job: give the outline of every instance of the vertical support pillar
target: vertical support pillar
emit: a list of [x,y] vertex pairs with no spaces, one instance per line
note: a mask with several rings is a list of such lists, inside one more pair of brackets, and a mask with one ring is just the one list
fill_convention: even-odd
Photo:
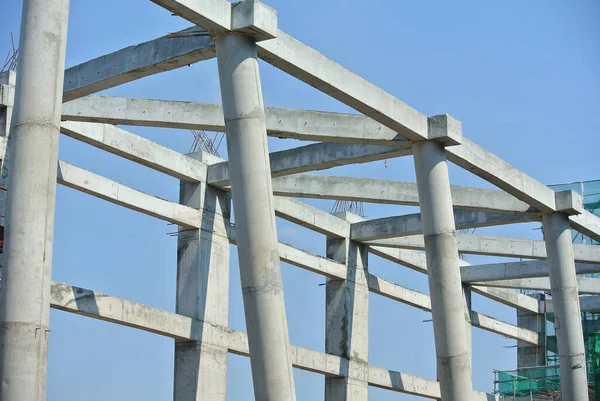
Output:
[[562,213],[543,214],[543,224],[552,297],[555,319],[555,325],[560,365],[561,396],[563,400],[577,401],[588,401],[588,392],[584,342],[573,252],[571,234],[567,215]]
[[472,313],[472,290],[471,285],[463,284],[462,287],[463,291],[464,303],[464,310],[466,326],[466,340],[468,347],[468,352],[470,356],[470,369],[469,373],[472,378],[472,362],[473,364],[472,355],[472,330],[473,332],[471,315]]
[[[6,224],[5,218],[6,214],[7,198],[6,183],[8,172],[8,140],[14,102],[14,96],[16,80],[16,72],[9,70],[4,72],[0,73],[0,188],[0,215],[1,239],[3,240],[4,235],[3,231]],[[2,268],[4,265],[4,252],[0,256],[0,281],[1,279]]]
[[413,149],[426,254],[437,360],[438,379],[440,383],[441,397],[444,401],[465,401],[472,398],[471,360],[470,347],[466,333],[465,308],[460,272],[458,251],[446,156],[443,143],[431,141],[414,142]]
[[[225,192],[207,185],[206,182],[194,183],[182,181],[180,187],[180,204],[202,210],[201,228],[197,230],[179,228],[178,239],[177,289],[176,313],[210,324],[228,327],[229,273],[229,263],[230,247],[227,232],[229,225],[230,209],[229,198]],[[197,341],[176,341],[175,348],[174,401],[226,401],[227,361],[228,349]],[[201,153],[187,155],[201,160]]]
[[241,280],[255,396],[258,401],[295,401],[294,382],[279,256],[273,201],[270,164],[267,143],[265,119],[255,41],[252,37],[227,32],[215,38],[227,141]]
[[[517,368],[546,366],[547,362],[546,335],[546,317],[544,313],[533,313],[523,310],[517,310],[517,326],[537,332],[541,341],[537,346],[521,341],[517,341]],[[544,301],[545,295],[541,293],[530,295],[539,301]]]
[[[366,246],[348,239],[341,239],[327,238],[327,249],[326,254],[328,258],[347,264],[347,275],[345,280],[339,279],[327,279],[326,290],[326,353],[341,357],[348,365],[345,371],[346,377],[325,377],[325,401],[366,401],[368,397],[368,371],[362,372],[360,368],[368,365],[368,301],[369,297],[368,282],[368,251]],[[347,377],[351,371],[365,375],[360,379]]]
[[9,145],[11,152],[8,183],[11,189],[8,198],[6,236],[4,249],[6,264],[2,276],[0,319],[0,399],[4,401],[38,401],[46,398],[47,355],[51,275],[59,132],[69,7],[69,0],[23,0],[20,36],[18,72],[16,81],[14,110]]

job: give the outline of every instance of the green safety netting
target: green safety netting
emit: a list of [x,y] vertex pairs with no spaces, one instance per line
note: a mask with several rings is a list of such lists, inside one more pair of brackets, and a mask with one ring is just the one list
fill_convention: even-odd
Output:
[[559,366],[548,366],[550,367],[528,368],[523,368],[512,371],[503,371],[497,372],[497,376],[496,381],[497,385],[496,390],[503,396],[520,396],[545,392],[553,392],[560,391]]
[[[560,369],[558,364],[557,345],[556,336],[552,334],[546,336],[546,345],[548,356],[548,366],[541,367],[523,368],[511,371],[497,371],[496,384],[496,391],[503,396],[520,396],[541,393],[560,391]],[[588,383],[595,389],[596,401],[600,401],[600,313],[582,313],[582,323],[584,335],[588,377]],[[549,332],[553,332],[553,314],[548,314],[546,319],[551,323]]]

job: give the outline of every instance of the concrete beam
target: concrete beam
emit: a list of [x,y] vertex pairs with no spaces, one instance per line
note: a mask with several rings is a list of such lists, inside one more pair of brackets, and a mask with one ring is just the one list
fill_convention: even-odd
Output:
[[[478,284],[485,285],[489,287],[512,288],[517,289],[535,290],[551,292],[550,279],[546,277],[539,277],[537,278],[514,279],[502,280],[498,280],[474,283],[472,284]],[[581,294],[600,294],[600,279],[584,277],[577,277],[578,292]]]
[[215,47],[207,32],[197,27],[192,27],[179,32],[135,45],[102,56],[72,67],[65,70],[63,97],[63,103],[148,76],[186,66],[216,57]]
[[[221,104],[192,102],[143,99],[103,96],[89,96],[65,103],[62,116],[63,120],[139,126],[146,126],[215,131],[223,132],[225,129]],[[266,117],[267,135],[280,138],[288,138],[309,141],[397,146],[407,145],[407,139],[385,126],[363,115],[266,107],[265,111]]]
[[[459,251],[466,254],[476,254],[481,255],[515,257],[533,259],[546,259],[546,251],[544,241],[502,237],[470,235],[468,234],[457,234]],[[420,250],[424,249],[423,238],[420,236],[413,236],[409,237],[401,237],[389,239],[373,241],[367,241],[368,245]],[[573,244],[574,258],[576,262],[600,263],[600,247],[592,245],[587,245]]]
[[198,182],[206,179],[207,168],[205,164],[199,161],[139,136],[131,133],[113,125],[76,122],[61,122],[61,133],[70,137],[111,153],[188,182]]
[[162,199],[131,188],[119,183],[59,160],[57,181],[58,183],[132,210],[188,228],[199,228],[202,221],[202,214],[199,210]]
[[279,30],[275,39],[268,41],[257,43],[258,56],[265,61],[368,116],[410,140],[422,140],[428,138],[428,120],[426,116],[328,58],[297,40]]
[[[130,327],[180,340],[202,340],[202,342],[227,348],[229,352],[249,357],[247,338],[245,333],[217,325],[207,324],[190,318],[111,296],[61,283],[53,283],[51,290],[51,307],[60,310]],[[347,370],[347,360],[331,355],[298,347],[292,346],[291,355],[294,366],[301,369],[330,376],[341,377],[345,375],[352,377],[366,374],[369,385],[404,393],[435,399],[439,398],[439,384],[434,381],[410,375],[371,366],[360,366],[356,369]],[[478,392],[476,400],[495,400],[493,396]]]
[[[318,143],[296,148],[270,153],[270,161],[272,177],[277,177],[311,171],[327,169],[339,166],[358,163],[365,163],[413,154],[411,148],[394,147],[374,145]],[[210,166],[208,170],[208,183],[220,187],[230,186],[229,162],[225,161]]]
[[534,331],[503,322],[488,316],[472,311],[471,314],[471,324],[475,327],[491,332],[504,335],[504,336],[531,344],[538,345],[540,340],[538,333]]
[[538,209],[544,212],[550,212],[556,210],[555,197],[555,192],[551,189],[519,170],[500,158],[475,144],[467,139],[463,139],[462,144],[458,146],[448,147],[446,150],[447,159],[461,167],[473,173],[495,185],[521,200]]
[[[416,183],[366,178],[300,174],[291,176],[279,177],[273,180],[273,190],[276,195],[304,198],[329,199],[412,206],[419,206],[419,201]],[[501,190],[456,186],[451,186],[452,203],[455,209],[462,209],[486,212],[498,212],[537,216],[541,214],[526,203]]]
[[[325,235],[338,238],[342,238],[348,235],[350,226],[348,222],[319,209],[297,201],[286,199],[276,210],[280,217],[284,218],[310,229],[315,230]],[[369,252],[390,261],[410,268],[419,272],[427,274],[427,268],[425,254],[412,250],[387,248],[385,247],[369,246]],[[494,288],[489,289],[479,286],[472,288],[475,292],[509,306],[525,310],[530,310],[537,313],[538,307],[536,303],[532,302],[531,298],[512,290],[506,290]],[[346,218],[354,222],[362,221],[363,217],[352,215],[353,219]],[[276,197],[276,204],[282,198]]]
[[600,242],[600,218],[592,213],[584,210],[581,214],[569,216],[569,221],[571,228],[599,242]]
[[229,31],[231,28],[231,21],[232,17],[231,12],[232,4],[225,0],[206,0],[202,1],[184,0],[150,0],[154,3],[168,10],[174,15],[178,16],[204,28],[214,34]]
[[329,213],[301,202],[289,198],[279,197],[275,197],[275,214],[279,217],[312,230],[333,238],[348,238],[350,235],[350,223]]
[[539,309],[538,302],[534,299],[524,294],[522,294],[512,289],[495,288],[483,286],[472,285],[471,287],[473,292],[508,306],[516,308],[518,310],[534,313],[538,313]]
[[[463,282],[479,282],[499,280],[528,278],[541,277],[549,277],[548,266],[546,261],[522,261],[518,262],[511,262],[479,265],[463,266],[461,269],[461,275]],[[582,263],[576,263],[576,274],[587,274],[600,273],[600,264]]]
[[[352,224],[351,231],[351,239],[358,241],[368,241],[405,236],[409,236],[423,234],[421,215],[420,213],[405,215],[388,217],[364,221]],[[463,210],[454,210],[454,217],[456,230],[528,222],[541,220],[532,217],[497,213],[482,212]]]
[[249,0],[235,3],[231,3],[225,0],[206,0],[201,2],[190,0],[150,0],[168,10],[172,13],[207,29],[213,36],[231,31],[247,36],[251,36],[256,41],[271,39],[278,34],[277,25],[277,12],[258,0]]
[[[579,297],[581,312],[600,313],[600,296],[581,296]],[[553,300],[550,298],[544,302],[540,304],[540,313],[554,313]]]

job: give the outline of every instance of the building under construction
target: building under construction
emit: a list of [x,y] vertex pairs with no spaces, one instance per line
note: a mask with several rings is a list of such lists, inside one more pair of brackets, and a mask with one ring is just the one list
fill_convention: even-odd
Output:
[[[226,0],[151,0],[190,23],[193,27],[64,69],[69,0],[24,0],[17,68],[0,74],[0,133],[7,190],[0,307],[0,399],[4,401],[45,400],[50,308],[130,327],[174,339],[174,401],[226,400],[228,352],[249,357],[256,401],[295,401],[293,367],[325,375],[325,401],[367,401],[369,386],[444,401],[561,399],[565,401],[589,401],[598,377],[600,283],[594,274],[600,273],[600,224],[597,181],[563,187],[548,187],[463,136],[461,122],[449,114],[427,116],[280,30],[276,11],[257,0],[230,3]],[[178,226],[176,313],[51,280],[55,203],[57,183]],[[369,292],[432,313],[438,380],[423,378],[369,364],[368,316]],[[94,96],[104,89],[216,57],[223,104]],[[280,261],[326,277],[326,314],[325,352],[294,346],[289,340]],[[58,159],[58,139],[61,134],[181,180],[179,203],[161,199]],[[264,109],[258,58],[355,109],[359,114],[272,108]],[[517,340],[517,370],[497,372],[496,394],[475,391],[472,385],[471,326]],[[312,171],[407,156],[414,159],[416,182],[306,174]],[[368,272],[369,255],[375,255],[428,276],[429,296]],[[327,236],[326,253],[319,256],[278,240],[275,215]],[[228,328],[229,254],[232,243],[237,247],[247,331]],[[189,129],[195,133],[191,153],[183,154],[125,130],[129,126]],[[544,240],[485,236],[463,230],[539,221]],[[509,324],[472,309],[472,292],[516,309],[517,325]],[[420,213],[373,219],[365,218],[362,203],[419,206]],[[448,161],[488,181],[499,189],[450,186]],[[267,136],[316,142],[269,154]],[[522,258],[515,262],[470,265],[459,254]],[[207,140],[202,131],[226,133],[227,161],[218,156],[219,141]],[[306,204],[303,197],[338,201],[330,213]]]

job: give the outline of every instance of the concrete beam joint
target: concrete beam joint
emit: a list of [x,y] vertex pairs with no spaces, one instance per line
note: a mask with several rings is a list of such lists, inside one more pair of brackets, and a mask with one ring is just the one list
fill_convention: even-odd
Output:
[[278,31],[278,20],[277,11],[258,0],[245,0],[232,4],[231,19],[231,30],[236,32],[245,34],[254,38],[258,41],[261,41],[276,38]]
[[0,86],[0,107],[11,107],[13,106],[14,96],[14,86],[2,84]]
[[462,143],[462,123],[458,120],[448,114],[444,114],[440,115],[436,115],[428,118],[428,140],[435,140],[442,143],[446,146],[459,145]]
[[584,211],[583,200],[582,196],[578,193],[572,190],[567,190],[563,191],[556,192],[555,197],[556,211],[563,213],[570,216],[582,214]]

